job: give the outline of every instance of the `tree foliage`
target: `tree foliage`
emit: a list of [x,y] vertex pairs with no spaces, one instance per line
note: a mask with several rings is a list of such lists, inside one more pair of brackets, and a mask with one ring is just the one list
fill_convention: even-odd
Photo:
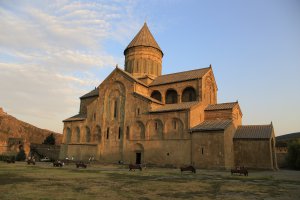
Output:
[[296,140],[289,143],[288,148],[287,162],[288,166],[294,169],[300,170],[300,140]]
[[44,144],[51,145],[55,145],[55,138],[53,133],[52,133],[46,137],[43,143]]
[[26,155],[24,149],[20,149],[17,155],[16,156],[16,160],[19,161],[24,161],[26,159]]

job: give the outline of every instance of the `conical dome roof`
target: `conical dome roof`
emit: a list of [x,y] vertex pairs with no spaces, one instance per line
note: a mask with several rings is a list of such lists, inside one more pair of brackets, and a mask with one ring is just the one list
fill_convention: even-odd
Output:
[[158,49],[163,55],[163,53],[159,46],[155,40],[148,27],[146,23],[144,23],[143,27],[141,29],[138,33],[126,48],[124,51],[124,55],[126,51],[126,50],[130,48],[139,46],[152,47]]

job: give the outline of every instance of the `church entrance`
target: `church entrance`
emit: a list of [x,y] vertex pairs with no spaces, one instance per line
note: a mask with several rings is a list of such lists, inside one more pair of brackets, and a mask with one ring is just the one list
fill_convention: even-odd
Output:
[[141,164],[141,152],[136,152],[136,164]]

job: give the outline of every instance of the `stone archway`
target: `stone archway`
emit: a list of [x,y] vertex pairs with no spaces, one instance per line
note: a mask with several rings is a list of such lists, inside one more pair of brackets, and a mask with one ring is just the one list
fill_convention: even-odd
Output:
[[135,162],[135,164],[142,164],[144,160],[144,148],[142,144],[138,143],[137,142],[134,146]]

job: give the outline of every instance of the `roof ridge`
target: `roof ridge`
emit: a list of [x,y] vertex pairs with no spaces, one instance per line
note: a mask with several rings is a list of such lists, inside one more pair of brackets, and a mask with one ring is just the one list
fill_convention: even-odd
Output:
[[160,77],[170,75],[183,73],[188,72],[195,71],[199,70],[210,69],[210,67],[204,67],[206,68],[202,68],[190,70],[178,72],[167,74],[162,75],[157,77],[157,78]]
[[272,124],[262,124],[256,125],[252,124],[254,125],[240,125],[237,127],[254,127],[257,126],[255,127],[260,126],[272,126]]
[[148,85],[136,78],[131,74],[126,71],[122,69],[117,67],[117,69],[124,73],[124,74],[128,76],[138,83],[143,85],[147,87],[148,87]]
[[224,102],[226,103],[223,103],[211,104],[208,105],[215,105],[228,104],[234,104],[239,102]]

